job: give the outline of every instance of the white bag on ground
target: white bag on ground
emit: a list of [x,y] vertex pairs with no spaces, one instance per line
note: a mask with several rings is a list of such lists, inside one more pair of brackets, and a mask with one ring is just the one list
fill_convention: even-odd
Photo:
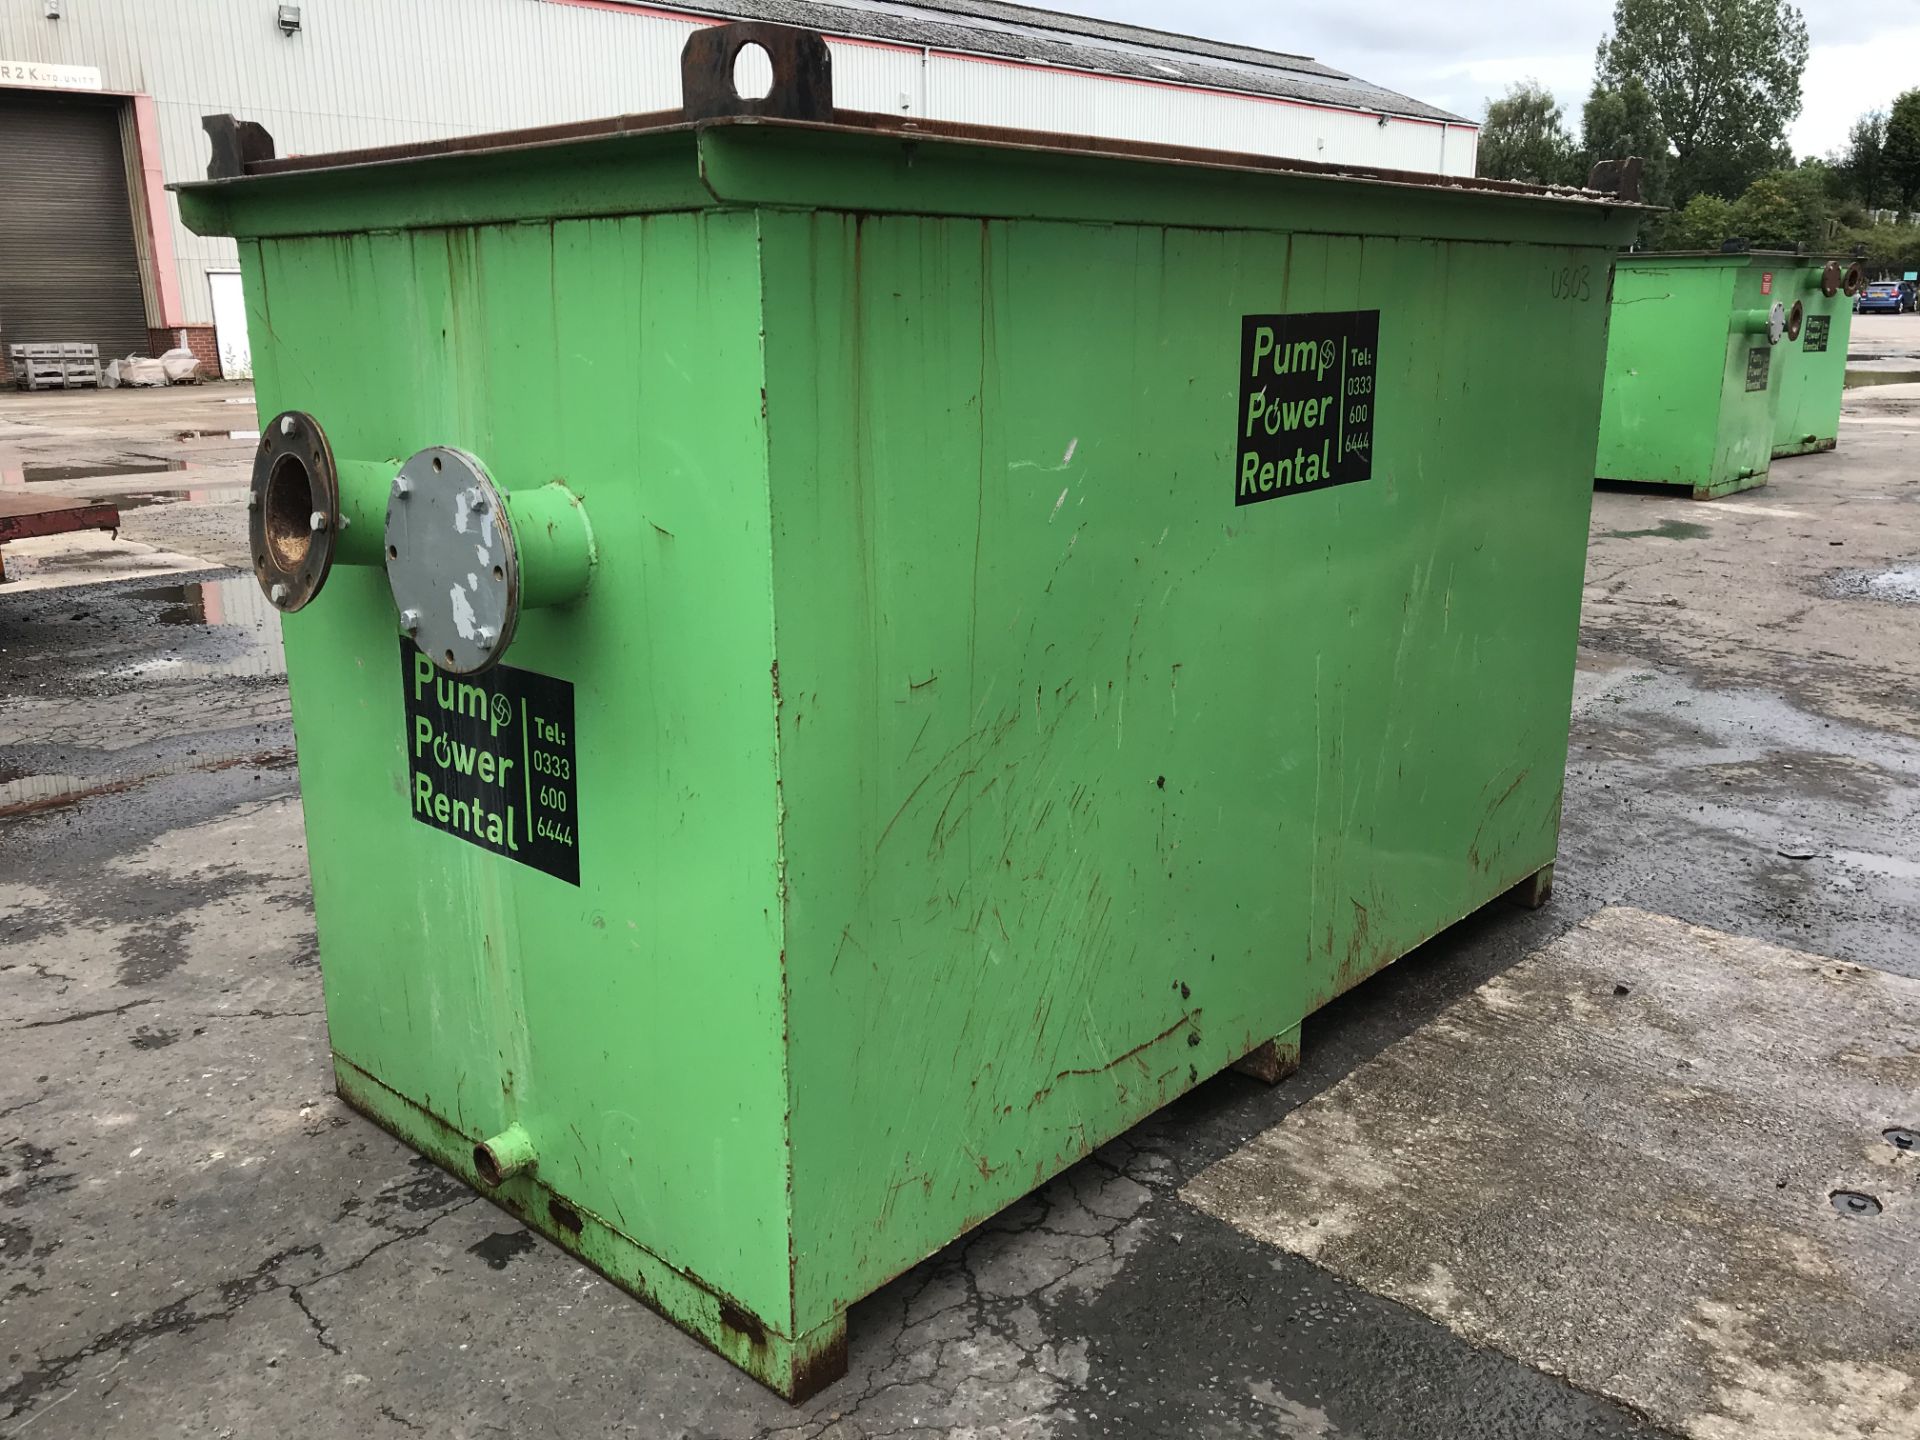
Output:
[[148,357],[128,356],[120,365],[119,379],[122,385],[139,387],[152,386],[162,386],[168,383],[167,371],[161,359]]
[[171,349],[158,358],[164,370],[166,382],[172,384],[197,383],[200,360],[186,349]]

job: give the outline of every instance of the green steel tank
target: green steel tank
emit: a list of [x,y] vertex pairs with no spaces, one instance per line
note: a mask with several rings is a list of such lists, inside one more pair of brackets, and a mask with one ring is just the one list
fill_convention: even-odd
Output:
[[1594,472],[1598,479],[1675,486],[1704,500],[1766,484],[1773,449],[1787,348],[1802,335],[1805,302],[1781,289],[1782,266],[1799,267],[1796,257],[1744,252],[1639,253],[1619,256],[1614,268],[1604,394]]
[[1832,258],[1782,257],[1775,284],[1784,298],[1804,306],[1804,317],[1799,338],[1785,346],[1772,455],[1775,459],[1836,448],[1854,298],[1864,286],[1865,277],[1859,265]]
[[[784,1395],[805,1396],[844,1371],[848,1306],[1225,1066],[1284,1075],[1312,1010],[1497,896],[1544,897],[1555,855],[1605,343],[1607,271],[1641,214],[1618,197],[916,122],[834,110],[825,42],[805,32],[742,24],[699,31],[683,58],[686,112],[343,156],[279,158],[259,127],[211,116],[215,177],[180,189],[192,228],[239,239],[264,426],[254,473],[254,569],[283,616],[329,1027],[339,1092],[353,1105]],[[745,43],[770,52],[772,94],[742,101],[726,78]]]

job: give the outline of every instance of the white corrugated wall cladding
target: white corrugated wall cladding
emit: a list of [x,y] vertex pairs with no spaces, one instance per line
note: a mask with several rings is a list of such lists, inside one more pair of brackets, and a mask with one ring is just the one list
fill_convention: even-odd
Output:
[[[108,90],[148,93],[156,102],[164,173],[170,182],[203,175],[207,151],[201,116],[226,111],[265,125],[282,154],[328,151],[678,107],[680,49],[697,20],[560,0],[299,0],[302,31],[285,37],[276,26],[278,0],[63,0],[61,19],[47,20],[43,0],[0,0],[0,59],[98,67]],[[1474,130],[1376,116],[867,43],[837,42],[832,44],[837,102],[853,109],[1453,174],[1474,172]],[[172,241],[188,323],[212,323],[207,271],[235,268],[233,243],[193,236],[175,216]]]

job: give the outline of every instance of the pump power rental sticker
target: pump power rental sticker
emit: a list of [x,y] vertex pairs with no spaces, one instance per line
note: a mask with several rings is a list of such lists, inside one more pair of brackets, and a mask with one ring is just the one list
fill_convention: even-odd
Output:
[[1239,407],[1236,419],[1235,505],[1245,505],[1370,478],[1380,311],[1243,316]]
[[415,820],[578,886],[577,781],[573,686],[566,681],[502,665],[473,676],[448,675],[404,636],[400,643],[409,774],[408,803]]

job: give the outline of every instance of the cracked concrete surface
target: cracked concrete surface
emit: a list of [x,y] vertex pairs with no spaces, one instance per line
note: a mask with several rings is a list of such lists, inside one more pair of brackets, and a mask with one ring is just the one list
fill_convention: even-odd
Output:
[[[1840,453],[1781,465],[1770,488],[1710,506],[1635,494],[1597,495],[1588,610],[1557,899],[1547,910],[1478,915],[1308,1021],[1302,1072],[1273,1090],[1224,1074],[852,1309],[849,1377],[793,1409],[348,1111],[333,1097],[276,632],[197,596],[105,586],[0,599],[0,783],[22,793],[50,775],[46,805],[0,818],[0,1435],[618,1436],[848,1440],[919,1433],[973,1437],[1272,1436],[1351,1440],[1655,1436],[1648,1423],[1187,1206],[1178,1188],[1457,999],[1605,904],[1624,900],[1734,932],[1910,972],[1920,807],[1910,703],[1920,672],[1920,609],[1820,590],[1831,565],[1873,569],[1910,553],[1920,480],[1907,466],[1920,405],[1890,386],[1850,408]],[[53,413],[35,396],[34,441],[77,461],[147,443],[135,431],[174,423],[143,399],[137,425],[84,394]],[[3,442],[17,401],[0,395]]]
[[[1229,1223],[1700,1440],[1920,1438],[1920,1292],[1888,1279],[1909,1272],[1920,1247],[1920,1159],[1884,1137],[1920,1100],[1920,982],[1624,908],[1611,906],[1481,988],[1186,1186],[1181,1196]],[[1855,1192],[1873,1196],[1874,1213],[1856,1217],[1831,1198]]]

